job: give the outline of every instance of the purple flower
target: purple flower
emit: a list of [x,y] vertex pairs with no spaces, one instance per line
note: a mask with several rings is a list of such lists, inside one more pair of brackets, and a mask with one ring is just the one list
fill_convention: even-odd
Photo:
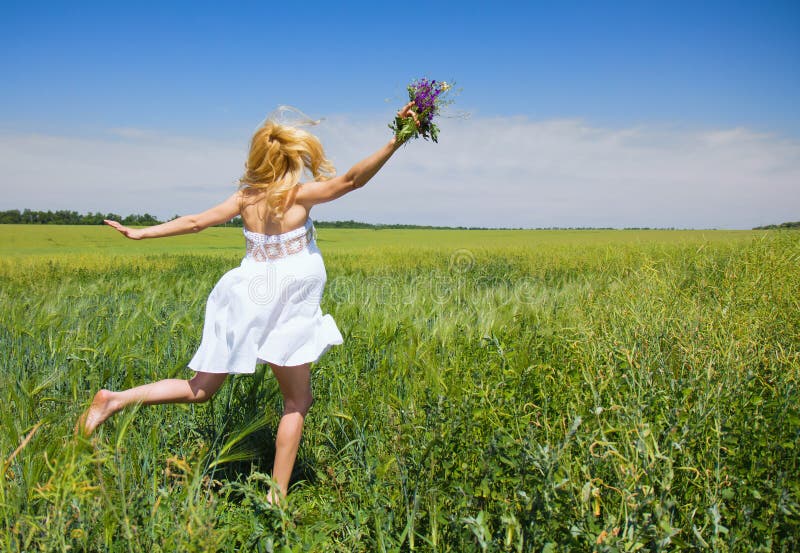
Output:
[[413,102],[419,123],[418,128],[411,117],[404,120],[398,119],[390,126],[399,138],[406,140],[411,137],[416,138],[420,136],[437,142],[438,128],[432,121],[438,115],[442,106],[451,102],[446,97],[446,92],[452,87],[444,81],[429,80],[425,78],[420,78],[410,83],[407,88],[409,95],[409,100]]

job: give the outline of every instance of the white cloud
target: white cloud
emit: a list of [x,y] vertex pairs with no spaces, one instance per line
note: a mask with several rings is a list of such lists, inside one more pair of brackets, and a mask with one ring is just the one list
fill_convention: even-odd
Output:
[[[632,226],[748,228],[760,224],[800,219],[800,141],[741,128],[702,130],[663,126],[602,128],[574,119],[534,121],[524,117],[501,118],[442,119],[439,145],[418,141],[405,146],[365,188],[314,210],[315,218],[476,226]],[[230,194],[242,169],[249,135],[237,143],[166,135],[145,129],[112,129],[107,137],[83,138],[29,134],[0,134],[0,208],[67,209],[82,211],[148,212],[161,216],[204,210]],[[340,172],[379,147],[390,136],[386,121],[336,115],[315,129]]]

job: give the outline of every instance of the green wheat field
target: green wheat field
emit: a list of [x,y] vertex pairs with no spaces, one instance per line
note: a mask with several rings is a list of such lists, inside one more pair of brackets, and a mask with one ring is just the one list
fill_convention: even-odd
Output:
[[0,226],[0,414],[4,431],[0,435],[0,551],[101,551],[106,552],[245,551],[284,552],[505,551],[798,551],[800,542],[800,233],[793,231],[489,231],[320,229],[318,233],[329,276],[322,311],[333,315],[345,339],[312,368],[315,403],[308,416],[288,500],[278,509],[267,505],[274,433],[281,411],[281,395],[267,367],[259,366],[255,375],[231,376],[210,403],[133,407],[109,420],[90,441],[73,437],[74,422],[99,387],[120,389],[167,377],[191,377],[185,366],[200,342],[206,296],[219,278],[242,259],[244,242],[239,228],[212,228],[200,234],[152,241],[129,242],[107,227]]

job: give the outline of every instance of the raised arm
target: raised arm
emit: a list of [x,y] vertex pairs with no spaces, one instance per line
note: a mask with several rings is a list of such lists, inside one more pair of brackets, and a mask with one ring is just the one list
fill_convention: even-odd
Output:
[[240,193],[236,192],[223,202],[199,214],[182,216],[166,223],[140,229],[133,229],[125,226],[116,221],[104,220],[104,223],[114,228],[127,237],[133,239],[155,238],[199,232],[205,228],[226,222],[240,214]]
[[[334,200],[354,190],[362,187],[379,171],[392,155],[403,144],[392,137],[388,143],[375,153],[352,166],[345,174],[337,176],[325,181],[316,181],[307,183],[300,187],[295,198],[296,202],[309,208],[314,205]],[[403,117],[410,115],[417,119],[416,113],[412,109],[414,102],[410,102],[398,112],[398,116]]]

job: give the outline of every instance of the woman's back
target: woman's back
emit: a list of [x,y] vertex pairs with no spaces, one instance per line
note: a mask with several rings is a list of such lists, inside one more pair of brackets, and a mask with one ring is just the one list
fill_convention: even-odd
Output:
[[295,201],[298,183],[287,195],[282,221],[276,221],[267,215],[266,196],[266,190],[242,190],[242,207],[240,212],[245,228],[250,231],[261,234],[272,235],[282,234],[303,226],[309,215],[309,208]]

